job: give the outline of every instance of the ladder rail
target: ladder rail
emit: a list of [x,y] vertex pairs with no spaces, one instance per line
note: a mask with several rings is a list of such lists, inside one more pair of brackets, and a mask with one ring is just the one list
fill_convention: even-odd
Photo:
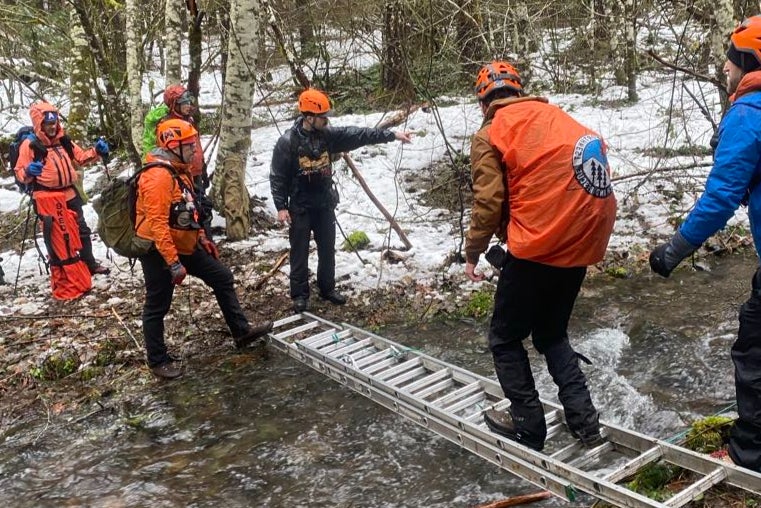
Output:
[[[575,488],[620,506],[682,506],[718,483],[728,484],[755,493],[761,493],[761,475],[606,422],[601,422],[601,430],[607,442],[592,450],[585,450],[575,441],[550,455],[544,455],[493,433],[486,427],[481,416],[483,408],[492,407],[501,410],[509,406],[497,381],[470,372],[346,323],[337,324],[307,313],[276,321],[274,331],[269,334],[273,346],[303,363],[388,408],[435,432],[456,444],[560,497],[570,500]],[[703,475],[663,504],[621,487],[618,482],[655,460],[661,460]],[[633,452],[636,456],[607,475],[599,476],[579,468],[599,459],[611,450],[627,455]],[[553,433],[561,434],[566,424],[560,404],[542,400],[546,419]],[[325,354],[325,340],[338,334],[347,334],[346,343],[332,348],[334,353],[346,350],[349,354]],[[294,335],[313,329],[323,338],[314,341],[314,336],[293,340]],[[425,400],[435,394],[434,400]]]

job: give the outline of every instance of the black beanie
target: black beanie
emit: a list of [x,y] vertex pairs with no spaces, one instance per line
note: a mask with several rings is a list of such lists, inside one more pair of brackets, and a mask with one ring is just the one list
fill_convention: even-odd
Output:
[[746,73],[759,69],[761,65],[754,55],[747,53],[738,51],[734,46],[734,44],[730,43],[726,55],[728,60],[740,68]]

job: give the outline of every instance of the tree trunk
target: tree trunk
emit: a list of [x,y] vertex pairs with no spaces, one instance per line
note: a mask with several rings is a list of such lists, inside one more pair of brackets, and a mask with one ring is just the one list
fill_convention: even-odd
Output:
[[457,0],[458,9],[456,17],[457,41],[460,52],[460,61],[463,71],[468,75],[474,74],[482,65],[486,51],[486,47],[485,42],[481,34],[482,30],[482,22],[479,10],[480,4],[478,0],[474,1],[468,0]]
[[535,34],[529,14],[528,6],[523,2],[516,4],[512,12],[513,16],[513,29],[512,40],[516,57],[515,63],[520,74],[523,87],[527,87],[533,78],[532,64],[533,58],[530,56],[537,46],[535,38]]
[[414,88],[408,70],[405,48],[407,47],[407,36],[405,11],[403,2],[399,0],[387,0],[384,7],[383,38],[383,50],[381,71],[383,88],[396,93],[403,98],[410,98],[414,96]]
[[213,184],[212,195],[217,209],[221,210],[226,220],[227,236],[230,240],[239,240],[247,237],[251,226],[249,206],[249,196],[245,183],[245,173],[247,158],[251,142],[251,118],[253,103],[254,63],[260,41],[257,40],[259,15],[261,7],[259,0],[233,0],[230,13],[231,27],[228,48],[228,56],[222,109],[220,139]]
[[[711,59],[714,66],[714,75],[719,81],[724,82],[723,66],[726,59],[726,49],[729,43],[730,36],[735,27],[734,12],[734,5],[732,0],[712,0],[707,3],[706,7],[711,14],[710,39],[711,55]],[[722,104],[725,108],[728,103],[728,99],[725,92],[720,89],[720,95]]]
[[636,32],[637,30],[637,12],[635,0],[624,0],[624,11],[623,15],[626,31],[625,29],[624,45],[625,65],[627,81],[628,101],[633,103],[638,101],[637,86],[637,73],[638,69]]
[[188,0],[189,28],[189,45],[190,67],[188,78],[187,89],[197,98],[200,91],[200,79],[202,60],[202,23],[205,12],[199,11],[197,0]]
[[126,66],[128,82],[130,114],[131,140],[136,150],[140,153],[142,146],[142,140],[144,109],[141,95],[142,79],[142,48],[140,30],[141,24],[139,19],[140,15],[138,0],[126,0],[125,8],[126,24]]
[[165,0],[164,58],[164,71],[165,87],[175,84],[181,83],[182,79],[181,44],[183,39],[182,35],[182,17],[185,3],[181,0]]
[[69,82],[69,94],[71,101],[71,106],[66,126],[67,134],[77,141],[83,141],[87,131],[87,123],[90,112],[91,88],[90,90],[91,61],[88,43],[76,12],[72,10],[69,17],[70,21],[70,36],[72,44],[72,55],[71,74]]

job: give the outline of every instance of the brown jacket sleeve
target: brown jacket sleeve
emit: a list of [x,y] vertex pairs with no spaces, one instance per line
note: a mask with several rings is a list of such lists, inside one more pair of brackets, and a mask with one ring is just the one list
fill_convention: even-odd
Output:
[[493,234],[498,231],[503,220],[503,207],[506,203],[507,195],[505,187],[504,173],[500,155],[491,145],[488,137],[489,126],[485,125],[475,134],[471,146],[471,168],[473,184],[473,203],[469,230],[467,234],[465,247],[466,261],[476,264],[481,254],[486,250]]

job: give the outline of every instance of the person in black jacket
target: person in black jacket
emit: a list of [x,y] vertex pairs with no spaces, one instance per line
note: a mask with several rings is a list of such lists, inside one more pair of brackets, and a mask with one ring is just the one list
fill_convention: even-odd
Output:
[[318,255],[317,283],[321,297],[337,305],[344,305],[348,299],[335,290],[335,208],[338,202],[337,191],[333,188],[331,155],[353,150],[366,145],[390,142],[396,140],[406,143],[411,142],[411,132],[395,132],[385,129],[350,127],[329,127],[327,118],[331,111],[329,98],[322,92],[309,88],[299,95],[298,106],[301,115],[292,127],[281,136],[274,148],[270,176],[271,190],[279,221],[290,224],[289,232],[290,250],[290,294],[295,312],[307,311],[309,294],[308,275],[308,259],[310,235],[314,232]]

